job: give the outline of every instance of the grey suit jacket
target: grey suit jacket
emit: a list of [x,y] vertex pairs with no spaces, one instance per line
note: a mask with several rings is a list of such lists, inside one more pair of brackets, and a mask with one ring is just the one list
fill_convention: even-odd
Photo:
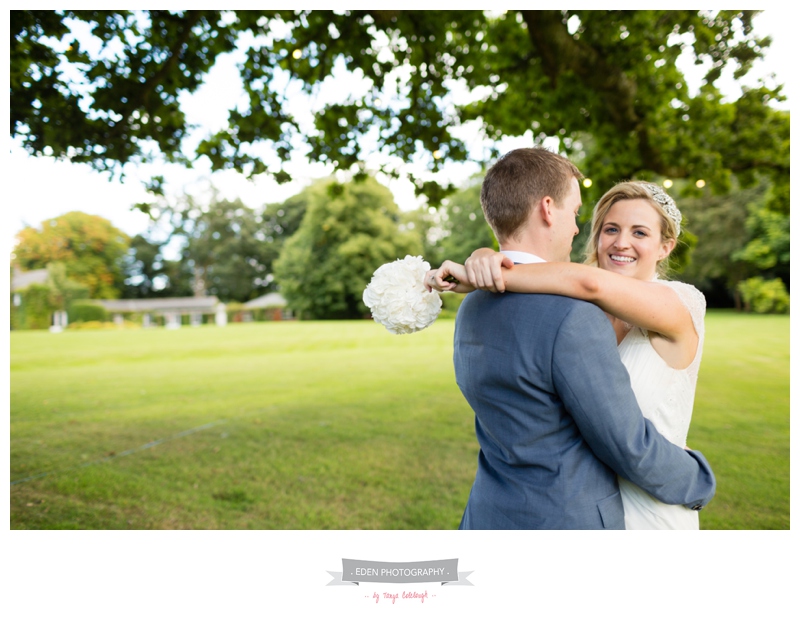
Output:
[[454,343],[454,360],[457,383],[475,413],[475,426],[480,449],[476,476],[459,529],[624,529],[624,515],[616,475],[623,476],[665,503],[700,509],[714,496],[716,483],[708,463],[700,453],[685,450],[669,442],[642,416],[617,349],[614,331],[603,312],[591,303],[553,295],[495,294],[478,290],[465,296],[457,316]]

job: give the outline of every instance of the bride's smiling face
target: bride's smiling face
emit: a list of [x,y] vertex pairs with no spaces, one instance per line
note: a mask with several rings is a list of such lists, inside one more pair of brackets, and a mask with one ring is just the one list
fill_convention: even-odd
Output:
[[606,214],[597,241],[598,266],[603,269],[644,280],[650,280],[655,277],[657,263],[668,256],[675,244],[673,240],[666,241],[662,240],[661,218],[658,212],[646,199],[627,199],[616,202]]

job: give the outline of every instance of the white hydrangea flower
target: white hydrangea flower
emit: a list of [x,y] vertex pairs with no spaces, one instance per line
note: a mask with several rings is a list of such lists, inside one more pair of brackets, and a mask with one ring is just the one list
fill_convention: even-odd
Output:
[[431,325],[439,315],[442,305],[441,298],[436,291],[427,292],[423,283],[426,272],[430,269],[430,265],[419,256],[409,256],[383,265],[376,270],[362,297],[365,304],[370,308],[374,320],[383,325],[393,334],[404,334],[416,332]]

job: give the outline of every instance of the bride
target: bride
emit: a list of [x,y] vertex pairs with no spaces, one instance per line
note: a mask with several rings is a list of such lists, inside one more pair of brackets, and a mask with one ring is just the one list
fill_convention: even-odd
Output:
[[[593,302],[605,311],[616,332],[620,356],[630,376],[632,387],[644,416],[650,419],[663,436],[681,448],[686,445],[703,345],[705,299],[700,291],[688,284],[663,279],[667,259],[678,239],[682,217],[674,202],[659,186],[644,182],[633,181],[617,184],[603,196],[595,208],[586,253],[586,264],[559,262],[514,265],[509,257],[486,248],[478,250],[462,265],[447,260],[435,272],[435,289],[442,291],[468,292],[477,288],[494,292],[543,293],[563,295]],[[619,478],[619,484],[624,508],[626,529],[699,529],[698,512],[681,505],[664,504],[629,481]],[[459,282],[445,281],[448,275]]]

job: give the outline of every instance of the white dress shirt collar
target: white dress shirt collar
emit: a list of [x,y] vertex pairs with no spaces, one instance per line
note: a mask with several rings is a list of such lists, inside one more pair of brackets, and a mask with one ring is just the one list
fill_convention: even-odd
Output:
[[511,259],[515,263],[521,264],[540,263],[546,262],[545,260],[535,255],[526,252],[511,250],[499,250],[505,255]]

